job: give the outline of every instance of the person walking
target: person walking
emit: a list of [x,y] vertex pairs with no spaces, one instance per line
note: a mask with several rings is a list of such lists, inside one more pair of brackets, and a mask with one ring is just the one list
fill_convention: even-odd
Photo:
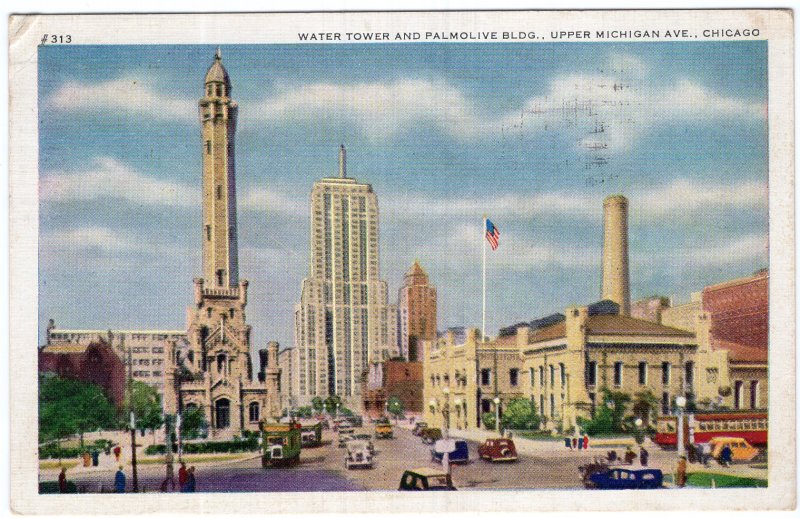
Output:
[[126,478],[122,466],[119,466],[118,471],[116,472],[114,485],[115,487],[115,492],[120,493],[124,493],[126,488]]
[[708,463],[711,457],[711,447],[709,443],[702,443],[701,446],[701,460],[704,466],[708,466]]
[[583,449],[588,449],[589,443],[589,438],[588,434],[585,434],[583,438]]
[[58,480],[59,492],[62,493],[67,493],[66,467],[62,467],[61,471],[59,475]]
[[118,462],[119,462],[121,453],[121,448],[118,444],[113,450],[114,456],[115,454],[115,461]]
[[730,446],[726,444],[723,448],[720,454],[720,464],[726,467],[730,466],[732,459],[732,450]]
[[625,464],[632,465],[637,455],[633,451],[630,447],[628,447],[624,455],[624,460]]
[[181,492],[185,492],[185,486],[187,482],[188,478],[188,472],[184,461],[180,463],[181,466],[178,473],[178,477],[179,487]]
[[642,445],[640,448],[640,455],[639,453],[640,462],[642,467],[646,467],[648,465],[649,457],[649,453]]
[[686,456],[682,455],[678,463],[677,472],[676,482],[677,486],[681,488],[685,487],[687,478],[687,461]]
[[188,475],[186,485],[186,492],[191,492],[191,493],[195,492],[196,488],[195,467],[193,466],[188,469]]

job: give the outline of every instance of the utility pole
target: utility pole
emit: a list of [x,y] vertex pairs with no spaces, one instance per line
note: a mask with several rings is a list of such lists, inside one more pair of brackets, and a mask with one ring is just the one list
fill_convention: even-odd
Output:
[[128,397],[130,416],[131,448],[132,481],[133,487],[133,492],[138,492],[137,460],[136,459],[136,429],[135,416],[133,404],[133,381],[132,368],[133,364],[131,350],[132,349],[128,348]]

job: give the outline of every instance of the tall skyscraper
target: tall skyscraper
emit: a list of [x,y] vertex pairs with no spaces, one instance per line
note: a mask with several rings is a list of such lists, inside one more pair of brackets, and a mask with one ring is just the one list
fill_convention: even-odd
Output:
[[436,288],[429,283],[429,276],[416,260],[405,276],[403,285],[399,291],[398,303],[399,313],[399,341],[400,355],[404,357],[409,361],[421,361],[422,357],[421,345],[423,340],[435,340],[437,336],[437,299]]
[[295,310],[295,345],[297,349],[297,382],[299,386],[298,402],[306,403],[315,396],[338,395],[352,405],[360,404],[360,380],[370,361],[381,361],[397,354],[397,307],[388,303],[388,286],[379,277],[379,214],[377,197],[370,184],[360,183],[346,174],[346,152],[343,144],[339,151],[339,173],[337,177],[324,178],[314,184],[311,195],[311,248],[309,277],[303,280],[300,301]]

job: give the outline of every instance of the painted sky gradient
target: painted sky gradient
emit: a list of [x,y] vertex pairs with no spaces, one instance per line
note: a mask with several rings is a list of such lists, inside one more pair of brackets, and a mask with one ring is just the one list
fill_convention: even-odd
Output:
[[[767,265],[767,185],[766,42],[416,44],[221,46],[240,111],[236,148],[241,277],[252,281],[248,314],[256,349],[273,339],[288,347],[293,341],[293,306],[299,301],[301,279],[308,274],[310,189],[316,179],[337,174],[337,145],[348,146],[348,175],[372,184],[379,196],[381,271],[394,295],[413,260],[418,258],[439,290],[439,327],[480,324],[481,215],[486,212],[502,232],[499,250],[489,253],[488,331],[598,299],[600,291],[601,209],[604,196],[623,192],[630,200],[631,293],[634,298],[657,294],[686,299],[705,285],[745,275]],[[201,141],[197,110],[204,75],[213,58],[214,46],[42,46],[39,51],[40,151],[40,338],[50,317],[62,328],[185,328],[185,310],[192,300],[192,278],[200,273],[201,205]]]

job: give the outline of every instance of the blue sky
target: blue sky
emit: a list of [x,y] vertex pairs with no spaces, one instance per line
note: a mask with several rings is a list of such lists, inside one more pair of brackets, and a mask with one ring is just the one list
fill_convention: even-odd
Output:
[[[348,146],[348,175],[372,184],[378,195],[381,217],[381,272],[395,298],[404,272],[419,258],[439,293],[439,327],[481,324],[481,215],[486,212],[502,232],[499,250],[489,253],[488,331],[600,298],[601,202],[608,193],[624,193],[630,200],[631,291],[634,298],[658,294],[685,299],[705,285],[745,275],[767,265],[767,197],[766,42],[659,43],[405,44],[222,46],[222,52],[240,108],[236,147],[241,276],[252,281],[248,314],[256,349],[272,339],[291,346],[293,311],[308,266],[308,199],[314,180],[337,174],[337,145]],[[197,109],[204,75],[213,60],[214,46],[41,46],[39,51],[40,149],[40,337],[49,317],[61,328],[183,328],[192,293],[191,279],[200,273],[200,219],[201,143]]]

